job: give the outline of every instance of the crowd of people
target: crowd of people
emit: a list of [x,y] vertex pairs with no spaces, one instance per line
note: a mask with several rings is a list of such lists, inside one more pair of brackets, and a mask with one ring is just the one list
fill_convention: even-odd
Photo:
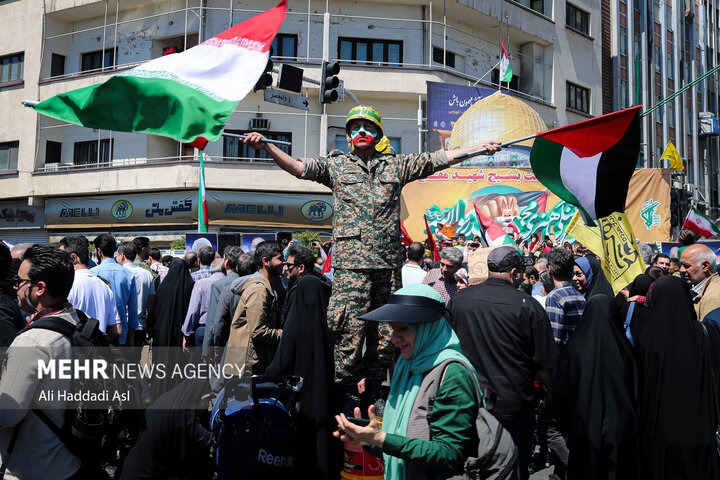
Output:
[[[97,236],[90,245],[86,237],[68,236],[55,245],[0,246],[0,343],[7,347],[0,380],[0,478],[45,479],[97,478],[43,419],[62,424],[63,409],[44,410],[37,393],[50,387],[37,369],[43,361],[72,358],[71,339],[59,332],[33,327],[50,317],[74,327],[93,317],[108,339],[139,364],[213,366],[235,379],[263,375],[303,377],[300,403],[293,415],[297,438],[294,461],[260,455],[261,461],[288,468],[285,477],[338,478],[342,469],[357,467],[343,462],[343,444],[362,447],[383,461],[386,479],[450,478],[464,473],[470,464],[483,474],[490,463],[477,460],[493,444],[479,424],[491,420],[512,438],[491,456],[507,460],[495,477],[527,479],[531,472],[555,464],[551,479],[720,479],[718,385],[720,341],[720,290],[715,253],[684,229],[677,238],[682,247],[667,256],[640,245],[647,271],[616,293],[604,275],[600,259],[581,245],[534,234],[527,241],[495,248],[487,254],[487,277],[478,283],[468,275],[468,256],[481,245],[480,237],[443,239],[437,263],[431,260],[430,244],[401,245],[400,196],[403,185],[460,162],[464,155],[499,151],[497,141],[450,151],[400,155],[387,150],[380,113],[365,105],[349,112],[345,129],[352,153],[335,152],[319,158],[295,159],[253,132],[243,142],[266,151],[281,168],[298,177],[328,186],[334,198],[332,247],[304,246],[295,240],[259,242],[251,253],[232,245],[219,252],[206,245],[180,258],[165,257],[143,237],[119,243],[108,233]],[[146,379],[139,389],[147,425],[121,466],[121,479],[213,478],[214,435],[207,421],[207,410],[229,379],[224,374],[202,381],[165,376]],[[332,257],[331,276],[319,267]]]
[[[404,248],[403,287],[390,296],[388,303],[363,315],[362,320],[388,324],[395,353],[389,384],[371,393],[362,379],[355,388],[372,423],[359,427],[346,418],[364,416],[360,407],[346,412],[346,390],[336,377],[335,335],[327,314],[334,283],[319,271],[319,247],[307,248],[294,242],[262,242],[253,253],[231,245],[220,256],[209,246],[179,258],[164,258],[142,237],[118,244],[109,234],[94,238],[95,267],[86,237],[65,237],[55,246],[32,245],[17,259],[0,243],[0,276],[5,279],[0,294],[0,336],[7,351],[0,391],[0,439],[5,454],[16,425],[21,424],[8,470],[26,478],[80,478],[81,464],[33,413],[38,383],[34,361],[41,356],[70,356],[69,343],[53,332],[23,329],[38,319],[54,314],[79,324],[77,309],[98,320],[101,328],[117,345],[140,346],[163,353],[151,354],[152,362],[203,363],[238,366],[245,375],[301,375],[305,384],[299,414],[298,472],[312,472],[319,478],[337,478],[342,467],[342,440],[362,444],[378,456],[386,455],[386,478],[416,478],[417,470],[460,473],[477,440],[473,422],[478,408],[473,382],[480,386],[488,409],[512,436],[519,455],[519,479],[554,463],[553,479],[610,478],[720,478],[715,431],[718,419],[715,371],[720,367],[720,297],[714,252],[700,242],[681,247],[679,260],[657,252],[648,262],[647,271],[614,296],[597,257],[579,244],[533,248],[503,246],[490,251],[487,280],[477,285],[467,284],[467,257],[476,247],[461,237],[443,245],[439,262],[428,262],[428,245],[416,241]],[[188,461],[179,450],[163,450],[155,420],[148,423],[142,450],[132,449],[125,478],[189,478]],[[431,412],[427,438],[406,437],[423,377],[442,363],[446,369]],[[182,381],[155,379],[143,384],[143,401],[152,413],[178,395],[190,395]],[[209,428],[194,421],[172,435],[189,434],[187,450],[206,459],[211,444]],[[394,420],[380,429],[375,411],[377,396],[387,399],[385,415]],[[193,390],[217,393],[222,387],[221,377]],[[148,452],[155,451],[165,462],[148,462]],[[210,478],[213,466],[205,460],[203,474]],[[56,422],[62,423],[61,411],[55,410]]]

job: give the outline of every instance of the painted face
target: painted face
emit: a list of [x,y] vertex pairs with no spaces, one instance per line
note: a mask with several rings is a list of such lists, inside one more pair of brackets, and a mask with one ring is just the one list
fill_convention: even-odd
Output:
[[352,142],[353,146],[362,148],[370,146],[377,142],[379,132],[375,126],[375,125],[368,121],[364,120],[355,120],[350,126],[350,141]]
[[390,324],[392,331],[391,341],[400,351],[401,356],[406,360],[411,360],[417,338],[417,334],[405,323],[401,323],[391,322]]

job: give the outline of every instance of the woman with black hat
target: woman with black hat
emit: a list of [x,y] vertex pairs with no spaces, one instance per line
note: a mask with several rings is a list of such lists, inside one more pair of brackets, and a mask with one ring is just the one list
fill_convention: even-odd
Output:
[[[474,421],[477,415],[476,375],[468,359],[460,353],[460,344],[457,336],[444,318],[445,307],[442,297],[431,286],[416,284],[401,289],[391,296],[389,303],[361,317],[365,320],[389,322],[393,330],[392,341],[400,353],[394,372],[381,430],[372,405],[368,411],[370,422],[368,426],[359,426],[351,422],[342,414],[336,416],[339,430],[333,434],[342,441],[371,446],[372,453],[378,456],[382,453],[385,461],[385,478],[389,480],[448,477],[462,472],[465,459],[477,452],[477,438]],[[440,382],[429,417],[421,404],[426,396],[419,394],[424,377],[448,360],[452,361],[439,376]],[[360,408],[355,408],[355,416],[360,417]]]

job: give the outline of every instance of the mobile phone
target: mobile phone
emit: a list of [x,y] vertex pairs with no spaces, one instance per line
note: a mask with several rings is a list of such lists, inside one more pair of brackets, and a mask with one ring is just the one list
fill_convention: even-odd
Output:
[[368,426],[370,422],[368,420],[360,418],[352,417],[348,417],[347,420],[356,425],[361,426]]

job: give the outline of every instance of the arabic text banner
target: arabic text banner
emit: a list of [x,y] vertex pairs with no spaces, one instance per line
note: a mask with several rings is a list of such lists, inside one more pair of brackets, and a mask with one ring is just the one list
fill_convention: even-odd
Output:
[[[441,229],[470,237],[479,234],[474,206],[478,206],[485,215],[492,218],[509,232],[517,232],[524,238],[529,238],[532,233],[553,234],[560,240],[564,238],[566,229],[577,208],[553,195],[537,180],[530,170],[485,168],[481,169],[446,169],[425,179],[408,184],[403,190],[401,218],[411,237],[415,239],[425,238],[423,215],[427,216],[433,234]],[[630,184],[626,211],[636,237],[642,242],[658,242],[667,241],[670,235],[669,212],[669,175],[662,170],[640,169],[635,171]]]

